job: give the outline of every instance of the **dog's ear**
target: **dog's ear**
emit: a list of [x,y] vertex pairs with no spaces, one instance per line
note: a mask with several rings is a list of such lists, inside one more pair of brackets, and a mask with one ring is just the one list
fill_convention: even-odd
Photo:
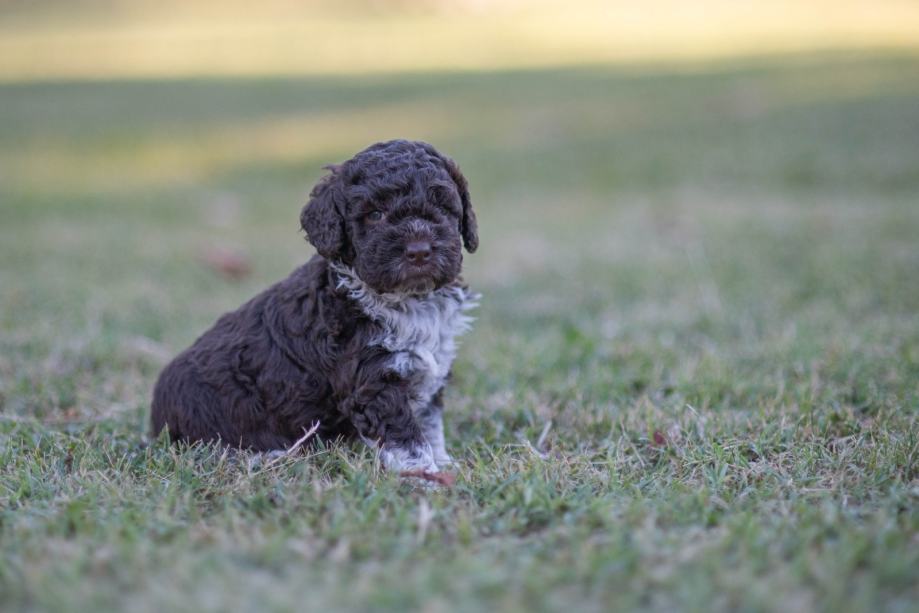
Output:
[[306,234],[308,240],[324,258],[336,260],[344,258],[347,250],[347,236],[345,228],[345,199],[340,177],[341,166],[331,165],[324,167],[331,172],[320,180],[310,193],[310,199],[302,210],[300,218],[302,228]]
[[446,157],[442,157],[445,163],[447,171],[455,184],[461,199],[462,209],[461,228],[461,233],[464,245],[468,252],[472,253],[476,251],[479,241],[478,236],[476,215],[473,210],[469,194],[467,180],[461,172],[457,164],[451,159]]

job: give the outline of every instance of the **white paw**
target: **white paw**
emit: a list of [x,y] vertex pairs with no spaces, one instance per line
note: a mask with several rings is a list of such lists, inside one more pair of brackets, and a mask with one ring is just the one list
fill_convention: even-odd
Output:
[[457,463],[445,450],[434,450],[434,461],[441,471],[450,469],[455,467]]
[[424,444],[412,447],[405,447],[385,445],[380,449],[380,457],[384,466],[388,470],[395,472],[421,471],[426,472],[438,472],[438,466],[435,461],[433,452],[429,444]]

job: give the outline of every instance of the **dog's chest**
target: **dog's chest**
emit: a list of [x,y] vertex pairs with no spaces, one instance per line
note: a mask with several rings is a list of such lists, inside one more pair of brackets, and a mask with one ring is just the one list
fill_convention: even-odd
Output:
[[414,384],[413,397],[419,406],[426,405],[445,382],[456,354],[457,344],[456,338],[470,327],[471,319],[465,312],[471,305],[464,290],[451,287],[449,291],[432,293],[424,298],[410,298],[386,309],[385,315],[375,320],[381,329],[373,342],[392,352],[391,368]]
[[412,397],[413,409],[418,410],[427,405],[435,393],[444,385],[456,353],[457,337],[469,329],[473,320],[467,313],[477,305],[477,295],[470,294],[467,289],[455,285],[442,288],[423,296],[401,296],[376,293],[362,282],[351,269],[336,264],[335,269],[339,276],[339,287],[346,288],[351,299],[355,301],[363,313],[372,320],[376,329],[370,340],[369,345],[384,347],[391,354],[390,363],[392,370],[413,384]]

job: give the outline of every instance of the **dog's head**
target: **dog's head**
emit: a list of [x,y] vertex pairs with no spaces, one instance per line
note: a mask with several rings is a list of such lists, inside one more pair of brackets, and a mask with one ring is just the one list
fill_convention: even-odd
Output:
[[301,224],[309,240],[324,258],[351,266],[364,283],[380,293],[423,293],[443,286],[455,280],[461,269],[463,244],[471,254],[478,246],[476,218],[471,205],[466,180],[455,163],[426,143],[400,140],[374,144],[342,164],[328,167],[331,172],[315,186],[301,214]]

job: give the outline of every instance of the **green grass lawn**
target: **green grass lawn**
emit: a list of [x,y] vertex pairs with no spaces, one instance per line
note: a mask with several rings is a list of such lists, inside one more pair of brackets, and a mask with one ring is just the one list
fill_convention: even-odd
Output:
[[[0,85],[0,608],[54,610],[407,610],[919,610],[919,57],[838,54],[672,69],[625,68],[333,78],[30,83]],[[462,463],[455,488],[428,492],[381,472],[373,456],[357,445],[331,445],[263,470],[211,448],[176,449],[146,440],[150,390],[160,367],[216,319],[312,255],[298,228],[299,209],[324,164],[344,159],[373,141],[392,137],[425,138],[459,161],[470,182],[481,226],[482,248],[467,260],[466,279],[484,295],[474,331],[464,340],[448,399],[448,444]],[[200,261],[213,248],[246,253],[254,273],[238,283],[225,280]]]

